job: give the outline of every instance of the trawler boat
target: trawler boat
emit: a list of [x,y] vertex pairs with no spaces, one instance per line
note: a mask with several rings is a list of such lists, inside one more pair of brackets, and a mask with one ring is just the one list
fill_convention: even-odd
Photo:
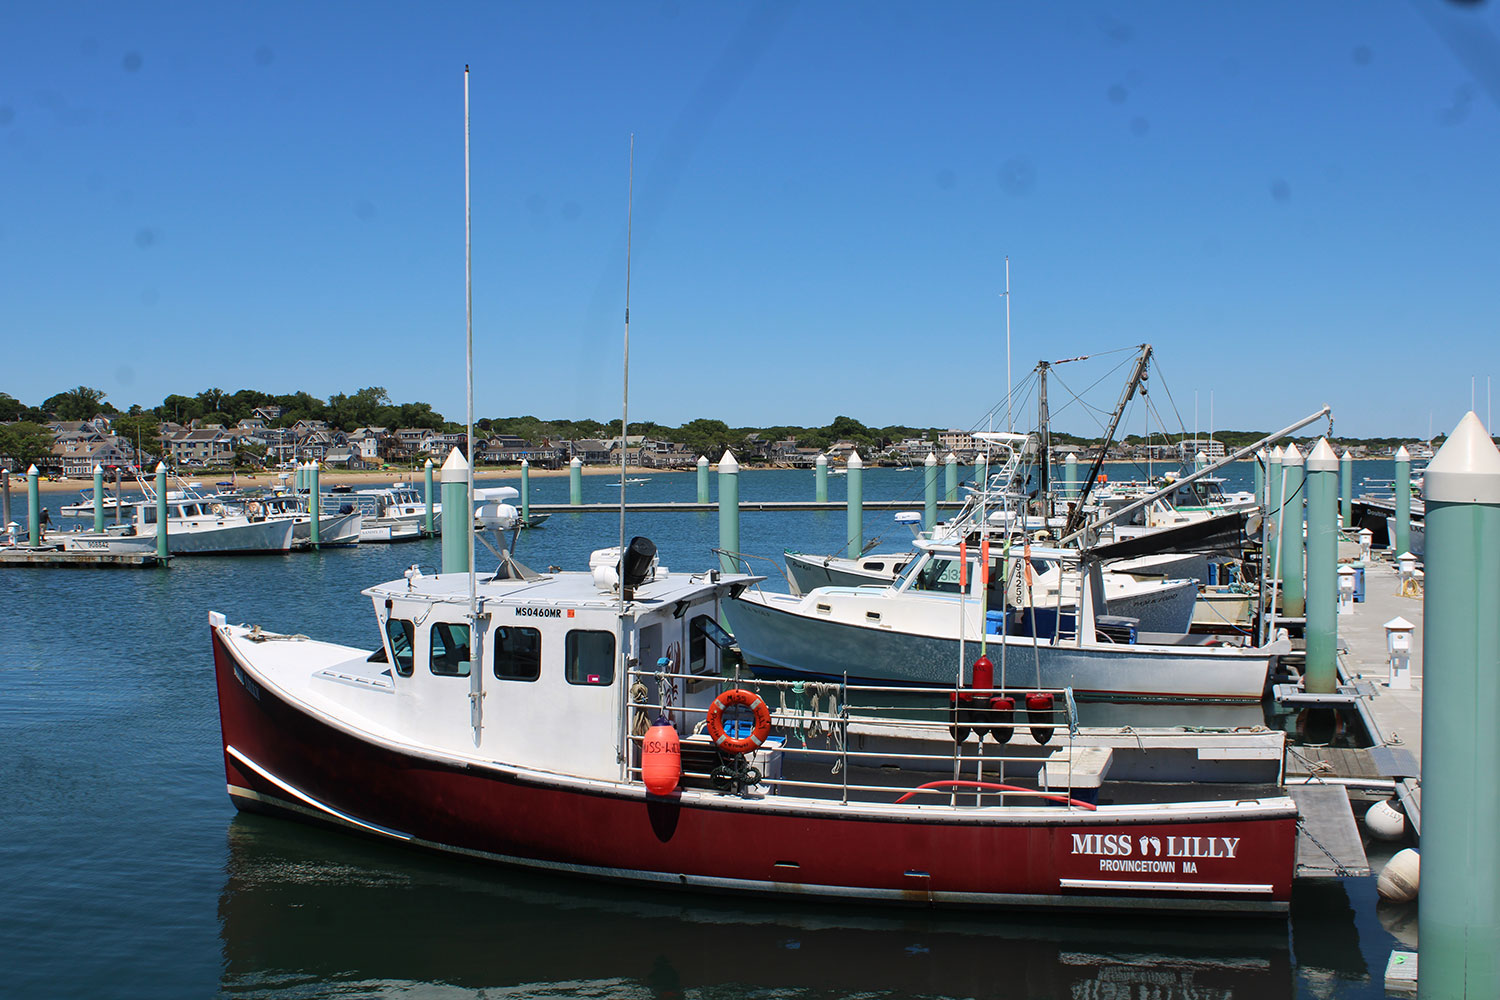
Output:
[[[311,548],[312,543],[312,516],[307,496],[297,493],[277,492],[233,498],[253,520],[288,520],[293,523],[292,548],[297,549]],[[319,507],[319,547],[345,547],[360,543],[363,516],[351,503],[346,501]]]
[[[252,520],[242,509],[213,500],[175,492],[167,494],[167,542],[170,555],[212,555],[286,552],[290,550],[294,524],[289,520]],[[157,503],[153,500],[123,504],[129,520],[126,526],[110,529],[109,533],[126,536],[155,536],[157,531]]]
[[[1079,590],[1077,613],[1027,597],[1036,571],[1022,556],[1004,567],[994,558],[981,574],[978,547],[923,539],[915,542],[920,554],[890,588],[819,588],[800,596],[745,590],[726,605],[726,618],[749,664],[769,671],[828,678],[848,676],[873,683],[940,684],[953,681],[962,643],[975,647],[982,641],[995,648],[994,659],[1008,686],[1070,687],[1084,698],[1234,701],[1259,701],[1275,658],[1291,649],[1284,636],[1262,647],[1226,645],[1223,639],[1144,631],[1136,621],[1095,613],[1105,602],[1103,576],[1092,562],[1080,568],[1090,582]],[[1192,580],[1179,582],[1189,616],[1197,592]],[[1059,604],[1068,599],[1056,590]]]
[[[337,511],[347,503],[361,515],[359,540],[363,542],[392,542],[416,539],[424,535],[427,506],[422,492],[412,485],[397,481],[390,486],[355,490],[347,487],[336,487],[322,494],[321,503]],[[433,532],[441,531],[441,503],[435,499],[433,505]]]
[[[1298,805],[1276,781],[1169,784],[1114,773],[1116,744],[1127,756],[1133,740],[1090,745],[1075,724],[1068,691],[1050,691],[1056,711],[1026,718],[1031,736],[995,750],[1002,718],[978,737],[948,730],[951,686],[912,690],[934,710],[924,718],[881,718],[886,688],[743,678],[718,621],[727,601],[759,578],[737,574],[668,572],[646,539],[633,539],[626,552],[601,550],[586,570],[537,574],[504,553],[495,573],[419,572],[369,588],[374,648],[352,647],[209,617],[227,789],[238,809],[277,813],[409,846],[479,859],[639,885],[770,896],[932,905],[1265,913],[1286,912],[1296,869]],[[1190,753],[1200,779],[1213,782],[1214,752]]]

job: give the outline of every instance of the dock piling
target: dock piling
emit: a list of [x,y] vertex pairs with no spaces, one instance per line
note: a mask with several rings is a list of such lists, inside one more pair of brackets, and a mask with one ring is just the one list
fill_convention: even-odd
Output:
[[320,472],[318,460],[314,460],[308,463],[308,480],[310,523],[310,539],[311,547],[315,550],[319,549],[321,541],[320,530],[320,510],[321,506],[320,487]]
[[706,456],[699,455],[696,465],[697,473],[697,503],[706,504],[710,502],[709,468],[710,464]]
[[38,547],[41,543],[39,483],[39,471],[33,463],[29,468],[27,474],[28,502],[28,535],[30,547]]
[[1410,551],[1410,511],[1411,499],[1410,476],[1410,455],[1405,446],[1400,446],[1394,456],[1394,492],[1396,537],[1391,540],[1394,553],[1405,553]]
[[425,461],[424,471],[425,475],[425,509],[424,532],[430,538],[435,532],[435,523],[433,469],[433,463],[430,457]]
[[950,451],[945,459],[944,466],[945,483],[944,488],[944,499],[953,503],[957,498],[958,482],[957,455]]
[[815,501],[821,503],[827,502],[828,462],[826,454],[819,453],[815,461]]
[[441,539],[442,573],[467,573],[469,569],[469,525],[474,515],[468,492],[469,465],[461,453],[455,446],[441,468],[442,505],[444,513],[441,523]]
[[725,572],[735,572],[739,569],[736,555],[740,550],[740,521],[738,479],[739,466],[731,452],[726,449],[718,464],[719,492],[719,541],[721,569]]
[[1352,455],[1347,448],[1340,458],[1340,524],[1346,530],[1352,529]]
[[0,469],[0,531],[6,531],[11,519],[10,468]]
[[569,467],[569,504],[576,506],[582,504],[582,460],[576,456],[571,459]]
[[1305,609],[1303,534],[1303,457],[1295,444],[1289,444],[1282,456],[1282,469],[1284,497],[1280,533],[1280,558],[1282,589],[1282,616],[1287,617],[1302,617]]
[[937,508],[937,461],[934,453],[930,450],[924,462],[924,510],[923,523],[924,529],[930,532],[935,527]]
[[523,458],[521,464],[520,473],[521,485],[520,489],[521,511],[523,525],[529,524],[530,516],[529,459]]
[[1267,495],[1263,532],[1267,563],[1274,577],[1276,573],[1280,526],[1283,518],[1280,508],[1284,498],[1282,487],[1282,462],[1284,451],[1280,446],[1276,446],[1270,453],[1268,470]]
[[1064,462],[1064,499],[1068,501],[1075,500],[1079,494],[1080,482],[1078,476],[1078,461],[1075,453],[1069,451]]
[[847,518],[848,536],[847,547],[849,558],[857,558],[863,553],[863,494],[862,487],[863,463],[857,451],[853,451],[847,462]]
[[164,562],[168,557],[169,548],[168,542],[167,470],[164,462],[159,462],[156,468],[157,557]]
[[1493,555],[1500,547],[1500,454],[1475,412],[1467,413],[1426,470],[1425,550],[1427,566],[1423,637],[1422,760],[1422,851],[1418,909],[1420,969],[1419,998],[1500,997],[1500,873],[1495,866],[1495,835],[1500,826],[1500,730],[1494,723],[1500,712],[1500,614],[1500,563]]
[[1306,460],[1307,529],[1306,538],[1306,656],[1304,676],[1305,690],[1310,693],[1333,694],[1337,684],[1336,644],[1337,640],[1337,600],[1338,594],[1336,496],[1338,465],[1337,456],[1325,438],[1319,440]]
[[1254,481],[1254,492],[1257,502],[1263,502],[1266,477],[1266,468],[1269,456],[1263,447],[1255,454],[1253,467]]
[[102,534],[104,530],[103,487],[104,478],[102,465],[96,462],[93,471],[93,495],[94,533]]

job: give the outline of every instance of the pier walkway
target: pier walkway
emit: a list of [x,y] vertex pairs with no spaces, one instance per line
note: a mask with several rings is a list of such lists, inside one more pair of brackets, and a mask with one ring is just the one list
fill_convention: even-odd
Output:
[[[845,512],[848,508],[846,501],[757,501],[740,499],[739,511],[784,512],[814,511]],[[717,502],[628,502],[625,507],[628,512],[716,512],[720,508]],[[529,504],[529,510],[534,513],[560,514],[569,512],[580,513],[618,513],[621,505],[617,502],[573,504],[569,503]],[[923,511],[924,498],[918,497],[910,500],[864,500],[862,505],[865,510],[890,511]],[[955,511],[961,509],[963,502],[940,500],[937,505],[940,510]]]

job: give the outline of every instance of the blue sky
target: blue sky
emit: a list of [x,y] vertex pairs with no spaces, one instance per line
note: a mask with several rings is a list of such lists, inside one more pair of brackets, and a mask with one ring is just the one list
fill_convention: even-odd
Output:
[[619,409],[629,134],[636,133],[631,344],[631,416],[670,424],[711,416],[736,424],[824,424],[841,412],[871,423],[970,427],[1005,394],[1004,258],[1011,257],[1012,352],[1017,381],[1035,362],[1150,342],[1188,430],[1195,392],[1204,429],[1212,396],[1217,427],[1277,427],[1329,402],[1346,435],[1420,435],[1450,428],[1500,370],[1500,5],[1434,3],[540,3],[153,3],[12,4],[0,40],[0,389],[31,403],[79,383],[100,387],[118,407],[211,387],[328,394],[375,384],[463,419],[462,66],[472,64],[476,413],[616,419]]

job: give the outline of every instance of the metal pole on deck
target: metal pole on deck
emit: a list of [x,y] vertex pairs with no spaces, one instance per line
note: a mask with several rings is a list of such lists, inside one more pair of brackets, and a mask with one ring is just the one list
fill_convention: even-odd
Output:
[[1420,999],[1500,997],[1500,870],[1496,863],[1500,810],[1500,674],[1500,561],[1493,557],[1500,548],[1500,454],[1475,413],[1467,413],[1425,472],[1425,581],[1422,698],[1422,843],[1418,903]]
[[1393,551],[1397,556],[1410,551],[1410,510],[1411,500],[1410,477],[1410,455],[1403,445],[1396,452],[1394,458],[1395,472],[1393,488],[1394,492],[1396,537],[1392,539]]
[[1305,628],[1306,657],[1304,673],[1305,690],[1312,693],[1333,693],[1337,682],[1336,641],[1337,637],[1337,516],[1336,499],[1338,463],[1336,454],[1325,438],[1319,440],[1306,460],[1305,490],[1307,497]]
[[719,492],[719,541],[721,569],[725,572],[738,572],[738,565],[736,555],[740,550],[740,528],[738,478],[739,466],[731,452],[726,449],[718,464]]
[[1280,558],[1282,589],[1282,616],[1290,618],[1303,617],[1305,610],[1302,503],[1303,457],[1295,444],[1289,444],[1282,457],[1282,473],[1284,484],[1284,494],[1280,538]]
[[924,462],[924,510],[923,525],[925,530],[932,531],[936,523],[937,511],[937,461],[934,453],[930,451]]
[[455,446],[441,469],[442,485],[442,504],[444,515],[441,520],[442,540],[442,573],[467,573],[469,569],[469,526],[473,520],[473,507],[469,500],[469,463]]
[[847,550],[850,558],[857,558],[863,553],[863,494],[862,487],[863,461],[855,450],[847,460]]

